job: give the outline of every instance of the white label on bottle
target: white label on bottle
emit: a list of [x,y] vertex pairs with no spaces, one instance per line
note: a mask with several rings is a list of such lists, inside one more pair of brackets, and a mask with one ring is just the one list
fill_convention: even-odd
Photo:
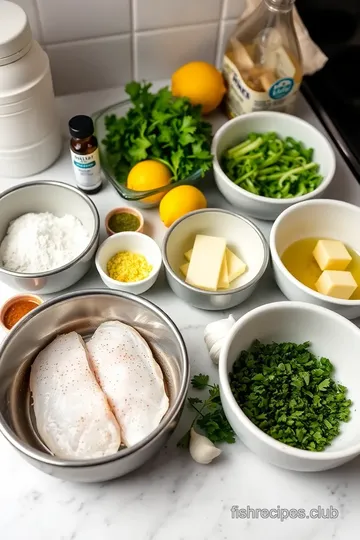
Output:
[[77,154],[70,149],[72,161],[75,174],[76,182],[81,189],[90,191],[100,186],[101,182],[101,174],[99,150],[97,149],[92,153],[84,155]]
[[[290,73],[276,81],[269,87],[267,92],[259,92],[254,90],[247,85],[236,66],[226,55],[224,58],[223,72],[227,85],[227,94],[226,101],[229,113],[232,117],[256,111],[270,110],[290,112],[294,104],[299,86],[293,79],[294,66],[289,58],[288,59],[293,69]],[[282,56],[283,61],[281,66],[285,69],[285,61]]]

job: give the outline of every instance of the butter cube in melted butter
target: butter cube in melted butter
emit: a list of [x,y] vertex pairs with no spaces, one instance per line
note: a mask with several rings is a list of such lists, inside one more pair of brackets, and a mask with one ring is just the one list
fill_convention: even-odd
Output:
[[342,242],[335,240],[319,240],[316,245],[313,254],[314,257],[321,270],[346,270],[352,259],[344,244]]
[[348,300],[357,288],[357,284],[350,271],[324,270],[315,285],[318,292],[325,295],[340,299]]

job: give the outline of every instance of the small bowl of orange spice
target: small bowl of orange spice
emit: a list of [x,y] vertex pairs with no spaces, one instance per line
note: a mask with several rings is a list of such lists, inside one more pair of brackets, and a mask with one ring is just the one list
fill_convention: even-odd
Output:
[[43,301],[40,297],[28,294],[19,294],[8,299],[0,309],[0,326],[7,331],[9,331],[24,317],[34,309],[43,303]]

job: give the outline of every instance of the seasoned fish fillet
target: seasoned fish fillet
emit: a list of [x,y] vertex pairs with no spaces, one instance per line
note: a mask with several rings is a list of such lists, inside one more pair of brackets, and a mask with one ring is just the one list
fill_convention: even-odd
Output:
[[119,426],[109,406],[106,397],[99,386],[89,366],[87,350],[81,337],[75,332],[59,336],[38,354],[31,368],[30,387],[32,393],[37,429],[44,442],[55,455],[61,458],[78,459],[97,458],[116,453],[119,448],[121,440]]
[[87,344],[91,363],[99,383],[106,395],[120,426],[122,440],[129,448],[145,438],[157,427],[169,406],[169,400],[165,391],[162,371],[154,359],[151,351],[147,343],[135,329],[123,323],[116,321],[111,321],[101,324]]

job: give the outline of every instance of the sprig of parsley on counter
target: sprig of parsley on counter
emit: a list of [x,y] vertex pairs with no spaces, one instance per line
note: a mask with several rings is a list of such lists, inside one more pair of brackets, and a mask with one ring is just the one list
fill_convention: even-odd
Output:
[[189,448],[190,434],[191,427],[198,426],[204,434],[214,443],[219,443],[223,442],[230,443],[235,443],[234,433],[226,417],[221,404],[219,385],[215,384],[209,384],[209,375],[200,374],[193,377],[191,381],[193,388],[200,390],[208,389],[208,395],[206,399],[202,400],[197,397],[188,397],[188,404],[196,413],[189,429],[178,443],[178,447]]
[[201,106],[193,106],[187,98],[174,98],[167,87],[161,89],[156,93],[151,93],[151,84],[132,82],[126,85],[126,91],[133,105],[123,117],[112,115],[106,116],[105,123],[107,131],[106,136],[103,142],[107,151],[106,158],[117,179],[121,183],[125,183],[129,172],[134,165],[141,161],[148,159],[154,159],[166,165],[171,170],[173,182],[184,179],[200,169],[202,177],[212,166],[211,143],[211,124],[203,120],[201,116]]

